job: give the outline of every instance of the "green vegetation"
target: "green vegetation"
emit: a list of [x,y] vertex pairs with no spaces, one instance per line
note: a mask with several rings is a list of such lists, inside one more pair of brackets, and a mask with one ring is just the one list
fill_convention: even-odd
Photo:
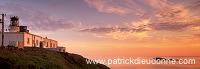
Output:
[[12,49],[8,49],[0,48],[0,68],[3,69],[110,69],[104,65],[98,64],[86,64],[86,58],[83,57],[79,55],[75,54],[65,53],[53,51],[48,50],[40,48],[26,48],[23,50]]

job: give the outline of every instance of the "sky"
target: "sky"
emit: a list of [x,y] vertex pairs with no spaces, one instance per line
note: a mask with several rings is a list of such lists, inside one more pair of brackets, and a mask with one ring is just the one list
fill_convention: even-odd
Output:
[[117,57],[140,56],[199,56],[200,50],[200,1],[198,0],[0,0],[0,13],[4,13],[8,15],[5,17],[6,23],[5,27],[9,25],[9,16],[18,16],[20,21],[20,25],[26,25],[31,33],[57,40],[59,46],[65,46],[67,52],[76,53],[88,58],[102,58]]

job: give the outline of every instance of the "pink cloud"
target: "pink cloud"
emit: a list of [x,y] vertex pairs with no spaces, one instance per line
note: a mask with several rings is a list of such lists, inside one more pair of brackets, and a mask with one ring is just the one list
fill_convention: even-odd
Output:
[[[42,30],[53,31],[63,29],[72,29],[78,27],[78,24],[79,26],[81,22],[72,20],[73,19],[61,19],[57,18],[50,14],[46,12],[41,11],[38,9],[28,6],[21,5],[17,4],[3,4],[5,5],[0,5],[0,12],[3,12],[7,14],[7,16],[14,15],[14,16],[18,16],[20,21],[20,25],[24,25],[28,26],[29,29],[34,30]],[[8,27],[9,23],[9,19],[5,20],[8,22],[6,24]]]
[[[139,30],[142,32],[144,32],[148,30],[140,30],[142,29],[149,28],[148,31],[169,31],[177,32],[184,31],[188,29],[190,29],[194,27],[200,27],[200,16],[196,15],[199,13],[195,11],[191,11],[188,7],[187,9],[188,6],[181,4],[171,2],[167,0],[142,0],[138,1],[128,0],[119,1],[111,0],[85,0],[86,3],[91,7],[96,8],[99,12],[114,13],[121,15],[128,14],[133,14],[137,16],[143,20],[148,20],[150,21],[146,24],[142,23],[144,22],[138,23],[138,22],[136,23],[140,25],[134,26],[136,25],[130,25],[130,27],[125,27],[123,28],[130,29],[133,31],[135,31],[137,30],[132,30],[136,28],[142,28],[140,29],[136,29]],[[99,33],[104,34],[116,32],[115,29],[111,28],[103,27],[98,27],[100,28],[85,29],[80,31],[82,32]],[[195,2],[193,7],[198,7],[199,4]],[[150,7],[149,9],[145,8],[144,5],[146,5]],[[135,34],[135,32],[134,33],[129,33],[131,34]],[[119,31],[122,32],[126,32],[124,31]],[[130,22],[129,24],[131,24]],[[119,32],[118,34],[120,34]],[[138,4],[139,3],[141,4]]]

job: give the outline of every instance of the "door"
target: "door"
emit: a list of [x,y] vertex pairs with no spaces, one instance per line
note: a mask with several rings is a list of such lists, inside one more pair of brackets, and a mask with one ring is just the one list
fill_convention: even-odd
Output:
[[40,41],[40,45],[39,43],[40,48],[43,48],[43,41]]

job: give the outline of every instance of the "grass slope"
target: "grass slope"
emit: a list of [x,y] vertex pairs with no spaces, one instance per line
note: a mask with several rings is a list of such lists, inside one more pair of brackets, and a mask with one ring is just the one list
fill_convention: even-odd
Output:
[[99,64],[86,64],[86,58],[85,58],[81,56],[76,54],[64,53],[54,51],[50,51],[45,49],[37,48],[25,48],[25,50],[19,51],[21,50],[12,49],[8,49],[0,48],[0,68],[3,69],[110,69],[107,66]]

